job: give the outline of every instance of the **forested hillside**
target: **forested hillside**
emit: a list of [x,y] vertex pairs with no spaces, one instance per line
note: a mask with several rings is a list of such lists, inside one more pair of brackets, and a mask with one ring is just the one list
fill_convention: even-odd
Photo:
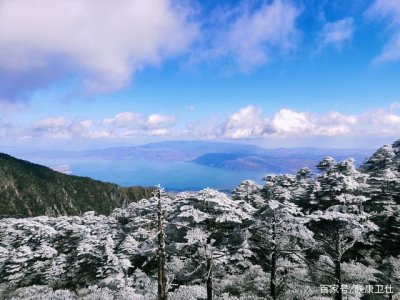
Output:
[[101,182],[90,178],[67,175],[54,171],[51,169],[40,165],[17,159],[8,155],[0,153],[0,216],[32,216],[47,215],[51,216],[68,215],[78,215],[87,211],[93,211],[103,214],[109,214],[115,208],[120,207],[124,204],[142,197],[146,197],[151,191],[151,189],[136,187],[128,189],[123,189],[114,184]]
[[272,175],[265,177],[263,186],[246,179],[233,192],[231,197],[212,189],[168,195],[159,188],[151,199],[130,203],[126,208],[117,208],[108,216],[88,212],[81,217],[41,217],[20,219],[6,218],[0,221],[0,293],[4,299],[62,299],[236,299],[322,300],[327,299],[400,299],[400,140],[392,145],[382,147],[358,169],[351,158],[338,162],[328,156],[317,165],[318,174],[312,174],[309,168],[301,168],[296,174]]

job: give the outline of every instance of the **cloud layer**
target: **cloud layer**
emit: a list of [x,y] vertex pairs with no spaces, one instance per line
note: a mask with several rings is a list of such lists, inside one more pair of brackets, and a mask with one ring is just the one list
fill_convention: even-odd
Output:
[[20,140],[71,140],[75,141],[96,140],[130,141],[157,136],[158,137],[188,139],[186,138],[236,140],[282,138],[339,137],[362,136],[367,137],[396,136],[400,130],[400,104],[395,102],[388,108],[380,108],[360,114],[346,114],[334,111],[322,114],[294,110],[289,108],[283,108],[270,115],[265,115],[262,109],[253,105],[246,106],[224,118],[210,117],[190,121],[183,130],[185,124],[175,116],[155,113],[147,115],[126,111],[104,119],[68,119],[64,117],[51,117],[38,120],[25,126],[11,123],[4,123],[0,132],[0,138],[5,138],[10,135]]
[[[222,8],[217,5],[211,17],[197,14],[193,4],[182,1],[162,0],[136,1],[132,0],[0,0],[0,80],[3,84],[0,88],[0,98],[14,99],[23,97],[25,93],[50,85],[72,75],[90,91],[101,92],[115,91],[129,85],[134,74],[150,65],[159,65],[167,59],[194,52],[194,60],[207,61],[223,60],[231,61],[239,71],[246,72],[265,64],[275,57],[296,47],[297,37],[299,32],[295,24],[301,11],[288,0],[262,1],[260,5],[241,4],[230,8]],[[197,52],[192,49],[202,49]]]
[[277,0],[270,2],[263,1],[259,6],[249,5],[250,2],[231,8],[220,9],[215,12],[206,29],[210,32],[204,35],[202,50],[194,54],[193,60],[198,61],[211,61],[222,60],[242,72],[247,72],[257,67],[264,65],[282,54],[285,54],[297,47],[298,39],[300,33],[296,23],[301,12],[302,11],[291,2],[284,0]]
[[[306,50],[307,34],[317,39],[321,49],[332,47],[338,50],[354,38],[357,18],[348,17],[325,23],[322,28],[314,29],[315,17],[310,19],[311,10],[292,0],[277,0],[241,1],[235,4],[224,5],[220,3],[213,4],[209,11],[198,2],[167,0],[148,0],[144,1],[126,0],[0,0],[0,102],[10,102],[20,98],[29,98],[30,92],[69,80],[86,87],[85,91],[104,92],[116,91],[128,86],[135,74],[149,66],[157,66],[170,59],[180,58],[195,65],[208,62],[227,71],[248,73],[299,49]],[[365,13],[370,19],[382,21],[390,37],[374,61],[380,63],[400,61],[400,2],[396,0],[374,0]],[[300,56],[308,56],[303,50]]]
[[151,114],[147,116],[130,112],[123,112],[111,117],[99,120],[85,119],[75,119],[69,120],[64,117],[52,117],[39,120],[29,126],[29,128],[21,129],[22,139],[54,139],[59,140],[78,139],[126,139],[138,137],[167,135],[170,132],[167,130],[175,125],[176,118],[173,116],[158,114]]
[[144,1],[124,0],[115,1],[107,0],[2,0],[0,4],[0,73],[14,74],[14,80],[20,80],[21,85],[35,85],[42,83],[21,82],[28,79],[23,75],[36,71],[38,76],[28,76],[33,80],[39,77],[43,81],[50,80],[46,73],[54,73],[57,68],[61,73],[71,71],[80,71],[89,89],[97,91],[111,91],[126,86],[135,72],[147,65],[156,65],[162,62],[165,58],[172,57],[185,51],[197,34],[197,26],[189,20],[189,10],[183,6],[174,5],[174,1],[166,0],[148,0]]
[[202,123],[197,123],[196,126],[190,126],[190,132],[195,136],[200,137],[234,139],[253,139],[276,138],[289,138],[294,137],[298,138],[311,137],[361,136],[378,136],[382,135],[391,136],[397,135],[400,129],[400,124],[399,103],[393,103],[391,107],[386,109],[380,108],[372,111],[357,115],[345,114],[338,112],[331,112],[321,115],[309,112],[302,112],[287,108],[283,108],[272,115],[268,116],[264,115],[261,108],[251,105],[243,108],[227,117],[222,123],[216,124],[211,128],[207,123],[204,128]]

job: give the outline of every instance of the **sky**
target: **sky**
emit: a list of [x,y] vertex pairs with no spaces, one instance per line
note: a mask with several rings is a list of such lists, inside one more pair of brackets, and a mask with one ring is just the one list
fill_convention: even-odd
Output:
[[208,140],[255,144],[266,147],[299,147],[308,146],[344,148],[373,147],[399,139],[400,125],[400,0],[274,0],[270,1],[186,0],[0,0],[0,145],[4,147],[19,147],[69,149],[102,148],[120,145],[132,145],[165,140]]

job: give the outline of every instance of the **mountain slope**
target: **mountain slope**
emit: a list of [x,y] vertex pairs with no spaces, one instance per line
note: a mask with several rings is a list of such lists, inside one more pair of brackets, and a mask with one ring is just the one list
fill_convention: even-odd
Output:
[[74,215],[82,213],[86,211],[93,210],[102,214],[109,214],[115,207],[120,207],[127,201],[136,200],[140,195],[125,191],[115,184],[101,182],[85,177],[71,176],[56,172],[46,167],[15,158],[11,156],[0,153],[0,216],[16,216],[59,215]]
[[208,153],[195,158],[192,162],[206,166],[239,171],[243,170],[262,171],[269,173],[291,173],[295,172],[302,167],[308,167],[314,170],[317,163],[327,156],[333,156],[338,162],[349,157],[353,157],[358,164],[362,163],[366,157],[370,155],[372,151],[360,149],[355,150],[347,149],[327,149],[309,148],[287,149],[263,149],[263,151],[240,153],[230,152],[232,153]]

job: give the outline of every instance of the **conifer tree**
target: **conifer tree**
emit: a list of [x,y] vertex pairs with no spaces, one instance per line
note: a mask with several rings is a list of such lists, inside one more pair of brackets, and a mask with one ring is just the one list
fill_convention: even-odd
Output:
[[[367,183],[368,175],[363,174],[356,170],[353,159],[347,159],[337,164],[332,158],[327,158],[317,165],[317,168],[322,171],[317,177],[312,195],[316,209],[310,216],[311,220],[311,227],[314,233],[314,236],[318,243],[318,251],[332,260],[333,266],[333,271],[327,271],[326,274],[332,276],[335,280],[338,288],[335,294],[335,300],[343,300],[342,286],[343,282],[342,265],[344,261],[345,255],[357,243],[361,243],[365,241],[366,234],[372,230],[376,230],[376,225],[369,221],[370,215],[363,211],[363,204],[368,200],[367,193],[369,187]],[[329,266],[329,262],[325,265]]]
[[290,175],[272,175],[265,178],[266,183],[263,189],[263,195],[265,203],[255,215],[256,223],[250,227],[254,233],[255,246],[259,253],[264,256],[267,255],[269,263],[268,267],[270,271],[270,295],[272,299],[277,299],[278,295],[278,263],[279,259],[283,259],[294,258],[293,252],[298,256],[302,255],[302,248],[311,245],[313,241],[312,234],[305,225],[306,219],[298,206],[292,202],[296,196],[296,176]]

